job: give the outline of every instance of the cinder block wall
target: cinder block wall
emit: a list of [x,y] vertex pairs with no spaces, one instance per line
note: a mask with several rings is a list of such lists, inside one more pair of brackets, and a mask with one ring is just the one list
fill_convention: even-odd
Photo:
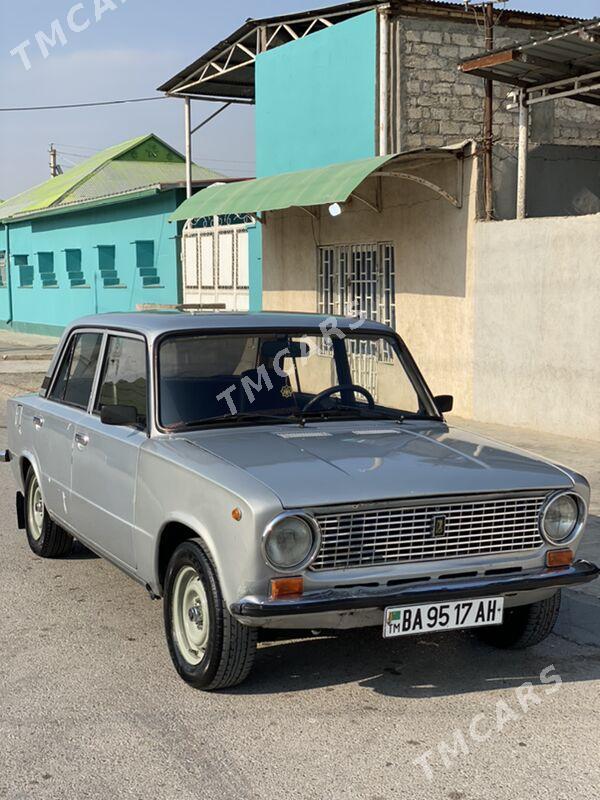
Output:
[[[459,72],[457,65],[460,60],[481,52],[484,48],[484,35],[480,13],[479,28],[473,17],[472,23],[424,18],[399,17],[392,22],[396,45],[394,56],[398,69],[391,70],[396,82],[395,90],[403,113],[397,115],[396,149],[409,149],[424,146],[439,146],[465,138],[482,139],[484,80]],[[531,116],[531,138],[533,143],[546,143],[600,146],[600,108],[566,98],[535,106]],[[497,142],[510,146],[517,141],[518,112],[506,110],[506,96],[511,87],[505,84],[495,84],[494,134]],[[495,28],[495,47],[501,47],[543,36],[544,32],[500,25]]]

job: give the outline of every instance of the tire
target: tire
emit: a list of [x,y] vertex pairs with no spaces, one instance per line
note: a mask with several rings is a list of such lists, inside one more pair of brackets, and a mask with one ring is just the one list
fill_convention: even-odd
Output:
[[181,543],[175,550],[167,567],[163,608],[166,639],[173,664],[181,678],[195,688],[207,691],[235,686],[245,680],[251,670],[256,652],[257,632],[255,628],[242,625],[230,614],[224,603],[214,566],[198,539]]
[[501,649],[524,649],[538,644],[551,634],[557,620],[561,603],[561,593],[559,589],[553,596],[542,601],[528,605],[505,609],[504,622],[500,625],[481,629],[478,633],[480,639],[488,644]]
[[72,537],[63,529],[50,519],[48,512],[44,505],[38,480],[34,470],[30,467],[26,475],[25,488],[25,526],[28,543],[32,551],[37,555],[44,558],[56,558],[63,557],[70,552],[73,541]]

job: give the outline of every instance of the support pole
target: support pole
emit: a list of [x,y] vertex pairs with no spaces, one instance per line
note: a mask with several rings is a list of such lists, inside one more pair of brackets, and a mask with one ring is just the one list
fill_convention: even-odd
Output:
[[191,99],[188,97],[184,97],[184,116],[185,134],[186,184],[186,197],[189,198],[192,196],[192,152],[191,129]]
[[[484,190],[485,218],[489,220],[493,219],[493,81],[486,78],[485,83],[484,128]],[[485,33],[485,50],[490,51],[494,49],[494,2],[486,2],[483,9],[484,13]]]
[[389,104],[390,89],[389,84],[389,62],[390,26],[387,6],[378,13],[379,29],[379,122],[378,155],[388,155]]
[[526,215],[526,187],[529,133],[529,108],[526,102],[525,94],[522,90],[519,94],[519,128],[518,151],[517,182],[517,196],[516,213],[517,219],[525,219]]

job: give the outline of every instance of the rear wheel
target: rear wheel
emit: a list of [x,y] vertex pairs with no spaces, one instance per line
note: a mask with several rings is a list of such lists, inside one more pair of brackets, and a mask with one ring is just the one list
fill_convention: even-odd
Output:
[[504,620],[501,625],[483,628],[478,631],[479,638],[490,645],[503,649],[523,649],[537,644],[547,638],[553,630],[560,610],[561,594],[560,589],[551,597],[537,603],[505,609]]
[[242,682],[250,672],[255,656],[257,636],[256,629],[241,625],[229,612],[225,606],[213,564],[197,540],[190,540],[178,545],[168,565],[165,582],[164,613],[165,631],[170,654],[176,670],[183,679],[195,688],[210,690],[234,686]]
[[26,478],[25,487],[25,523],[28,542],[31,549],[36,555],[46,558],[55,558],[65,556],[71,550],[73,539],[67,532],[51,520],[45,507],[39,483],[33,468],[29,468]]

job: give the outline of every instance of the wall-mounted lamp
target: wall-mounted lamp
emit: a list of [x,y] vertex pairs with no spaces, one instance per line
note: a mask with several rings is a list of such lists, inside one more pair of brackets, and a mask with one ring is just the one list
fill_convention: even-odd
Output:
[[336,217],[342,214],[343,209],[343,205],[336,202],[328,206],[329,213],[332,217]]

